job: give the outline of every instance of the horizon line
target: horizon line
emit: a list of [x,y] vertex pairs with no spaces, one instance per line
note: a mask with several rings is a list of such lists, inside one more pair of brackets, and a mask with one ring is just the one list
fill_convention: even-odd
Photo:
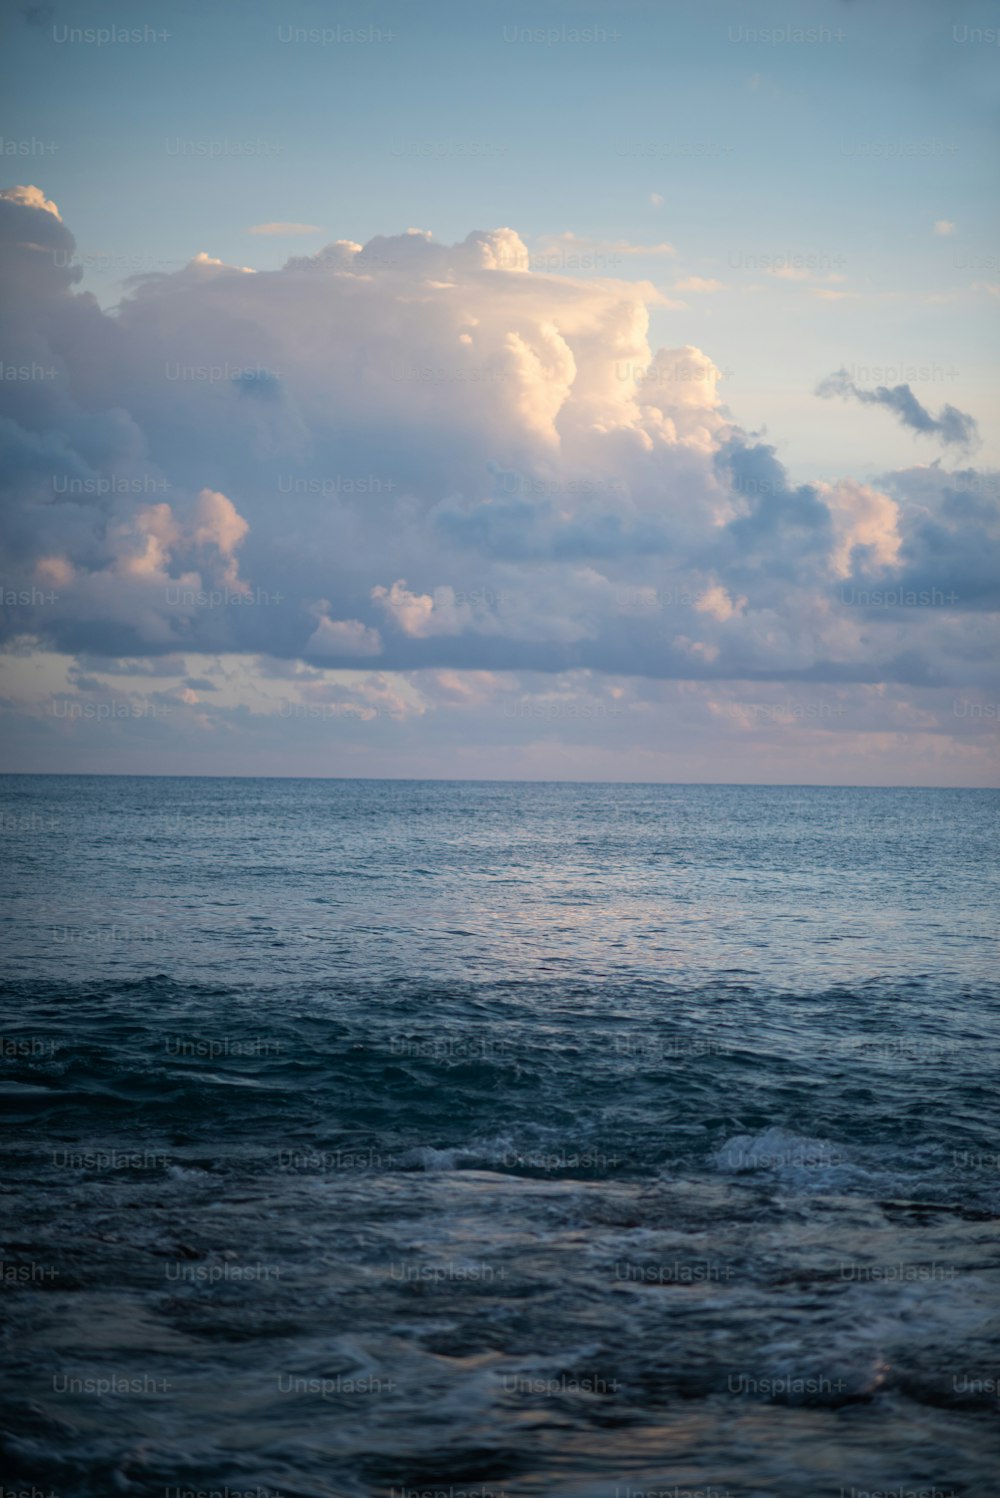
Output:
[[942,791],[999,791],[1000,785],[980,785],[962,786],[944,785],[854,784],[834,782],[764,782],[612,780],[428,776],[355,776],[234,773],[132,772],[88,771],[24,771],[0,770],[0,778],[142,779],[147,780],[234,780],[331,781],[343,783],[376,784],[537,785],[554,785],[723,788],[736,789],[802,789]]

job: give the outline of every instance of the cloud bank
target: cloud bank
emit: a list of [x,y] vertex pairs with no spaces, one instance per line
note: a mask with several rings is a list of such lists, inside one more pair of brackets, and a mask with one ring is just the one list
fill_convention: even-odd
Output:
[[[541,274],[512,228],[476,231],[449,247],[418,228],[362,244],[342,238],[275,271],[248,272],[202,254],[178,272],[137,277],[113,314],[80,289],[71,231],[39,188],[19,187],[0,195],[0,251],[6,294],[0,319],[6,376],[0,384],[0,443],[4,469],[3,628],[6,646],[105,661],[210,656],[266,661],[306,684],[309,671],[356,671],[412,713],[419,698],[397,681],[430,671],[445,702],[498,690],[507,673],[688,684],[767,683],[982,687],[1000,559],[998,476],[928,467],[838,484],[792,481],[770,445],[742,428],[721,399],[717,365],[696,346],[650,347],[650,310],[670,305],[651,282]],[[948,405],[933,418],[905,386],[865,392],[839,373],[819,389],[887,407],[906,425],[947,445],[969,445],[976,422]]]

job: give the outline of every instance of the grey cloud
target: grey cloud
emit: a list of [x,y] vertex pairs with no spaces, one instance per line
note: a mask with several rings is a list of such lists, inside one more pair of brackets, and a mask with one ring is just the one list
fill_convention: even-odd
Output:
[[[264,274],[200,263],[137,283],[114,314],[103,313],[53,251],[72,252],[72,235],[50,211],[0,198],[0,252],[12,285],[0,328],[16,332],[19,357],[50,360],[56,376],[0,387],[0,445],[6,461],[2,548],[4,586],[33,586],[40,567],[68,570],[55,598],[4,609],[5,640],[30,638],[78,657],[85,675],[140,674],[148,661],[179,677],[206,669],[192,657],[226,653],[264,659],[259,674],[308,685],[322,668],[559,672],[578,669],[640,678],[864,681],[957,679],[980,668],[981,644],[943,615],[886,613],[857,638],[858,610],[837,612],[836,519],[819,485],[793,483],[771,447],[733,426],[708,387],[669,377],[688,350],[649,352],[635,289],[537,277],[515,265],[517,236],[477,233],[451,248],[412,234],[335,248]],[[946,575],[966,612],[988,608],[987,571],[996,555],[995,512],[966,469],[917,498],[912,479],[898,478],[899,563],[878,566],[862,540],[849,553],[857,570],[913,579]],[[203,490],[224,495],[249,529],[224,550],[204,537],[197,499]],[[616,371],[622,365],[661,372],[652,400],[629,395]],[[309,654],[323,599],[332,642],[359,654]],[[405,579],[406,598],[397,606],[372,596]]]
[[188,669],[183,656],[159,655],[142,659],[115,657],[103,657],[81,651],[77,653],[75,669],[100,675],[151,677],[183,677]]
[[41,3],[27,3],[22,6],[21,13],[26,23],[30,26],[38,28],[46,28],[50,26],[56,14],[54,5]]
[[893,412],[902,425],[921,435],[936,436],[944,445],[954,445],[968,448],[978,444],[978,429],[975,418],[946,403],[936,418],[919,402],[907,383],[892,387],[879,386],[872,392],[860,388],[851,380],[846,370],[842,369],[829,376],[816,387],[816,394],[824,398],[839,396],[846,399],[853,397],[863,404],[882,406]]
[[903,470],[885,477],[885,487],[903,502],[903,538],[896,584],[912,592],[956,595],[960,610],[990,613],[1000,610],[1000,472],[965,470],[950,474],[936,467]]
[[809,557],[814,565],[825,560],[831,544],[832,529],[829,509],[812,485],[792,485],[772,446],[748,440],[738,432],[722,445],[715,457],[715,469],[742,501],[744,513],[728,523],[705,558],[716,561],[733,580],[750,586],[755,580],[783,577],[789,580],[800,575]]

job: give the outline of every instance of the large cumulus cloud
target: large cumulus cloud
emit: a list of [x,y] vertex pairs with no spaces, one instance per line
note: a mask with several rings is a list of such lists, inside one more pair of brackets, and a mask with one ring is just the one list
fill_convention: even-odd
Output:
[[[6,638],[103,658],[220,652],[364,671],[587,672],[655,679],[937,683],[982,680],[982,636],[966,620],[993,607],[999,497],[982,476],[922,468],[871,483],[793,482],[771,446],[744,431],[722,402],[713,360],[695,347],[651,348],[648,314],[663,299],[649,283],[535,274],[526,247],[510,228],[476,233],[449,247],[416,230],[361,245],[345,239],[269,273],[226,265],[203,253],[178,273],[138,278],[115,313],[105,313],[79,285],[71,233],[39,188],[18,188],[0,197],[0,249],[7,298],[0,319],[6,365],[30,373],[0,383],[0,442],[4,471],[3,552]],[[955,597],[932,607],[906,599],[929,589]],[[946,415],[931,422],[943,439],[953,430]]]

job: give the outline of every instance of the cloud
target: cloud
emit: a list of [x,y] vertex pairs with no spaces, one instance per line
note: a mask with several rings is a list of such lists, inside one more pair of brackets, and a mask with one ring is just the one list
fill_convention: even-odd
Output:
[[238,513],[232,502],[221,492],[204,489],[199,495],[195,504],[192,538],[196,545],[210,545],[216,547],[222,556],[231,558],[248,533],[249,525]]
[[956,223],[943,219],[935,222],[933,226],[933,232],[936,236],[945,237],[956,234],[957,228]]
[[189,268],[206,269],[217,268],[227,270],[236,270],[245,274],[255,274],[254,268],[249,267],[233,266],[219,258],[210,257],[206,252],[198,252],[189,263]]
[[367,627],[358,620],[335,620],[328,617],[329,602],[323,599],[316,607],[317,626],[304,646],[304,654],[309,657],[349,657],[357,659],[382,653],[382,642],[378,631]]
[[734,601],[723,586],[716,584],[705,591],[694,605],[698,612],[707,613],[716,620],[724,622],[739,615],[748,603],[745,597]]
[[[333,243],[254,275],[209,259],[135,281],[110,314],[77,286],[72,235],[38,189],[0,196],[0,264],[12,291],[0,318],[4,362],[37,370],[35,378],[0,383],[0,449],[5,485],[0,534],[4,587],[25,600],[2,611],[8,648],[53,660],[176,661],[178,687],[213,700],[186,706],[239,735],[229,678],[240,681],[245,711],[269,712],[266,683],[275,679],[392,721],[427,719],[472,698],[455,687],[471,672],[477,701],[525,683],[570,682],[581,698],[627,688],[640,706],[654,686],[765,682],[892,684],[980,681],[992,640],[987,603],[996,596],[997,498],[971,468],[950,476],[936,467],[829,485],[789,475],[775,447],[743,429],[720,399],[717,364],[696,344],[650,345],[651,316],[665,301],[649,281],[539,272],[514,229],[475,230],[455,244],[439,244],[424,230]],[[960,411],[931,417],[907,391],[859,392],[841,374],[828,391],[887,406],[914,429],[956,444],[976,429]],[[935,612],[894,605],[871,616],[840,593],[945,586],[958,600]],[[218,679],[206,663],[221,660],[228,674],[217,693],[183,683]],[[349,676],[368,694],[346,694]]]
[[260,236],[306,236],[322,232],[320,226],[305,223],[276,221],[263,223],[251,227],[245,232]]
[[[954,596],[961,611],[984,616],[1000,610],[1000,472],[983,472],[970,467],[949,472],[936,463],[898,471],[883,476],[880,486],[894,496],[899,512],[900,545],[893,577],[901,588],[917,594],[937,591],[939,595]],[[982,635],[977,648],[995,653],[995,642]]]
[[14,187],[0,191],[0,198],[48,213],[61,222],[61,216],[55,203],[47,199],[42,190],[37,187],[28,185]]
[[[613,241],[597,240],[577,235],[570,230],[550,237],[545,242],[545,249],[565,252],[571,250],[581,253],[638,257],[673,256],[677,254],[676,246],[664,241],[646,244],[636,243],[622,239]],[[525,248],[526,259],[529,254]]]
[[657,192],[651,192],[649,195],[649,202],[651,206],[658,207],[663,206],[665,202],[665,199],[663,195]]
[[826,378],[817,386],[816,394],[825,398],[837,396],[847,399],[853,397],[863,404],[883,406],[893,412],[902,425],[921,435],[936,436],[943,444],[970,447],[978,443],[978,427],[973,417],[962,412],[949,404],[945,404],[935,419],[916,398],[908,384],[902,384],[891,388],[879,385],[874,391],[863,391],[852,382],[846,371],[842,369]]
[[681,292],[704,293],[711,293],[726,289],[725,283],[715,279],[704,278],[692,275],[674,283],[674,289]]
[[55,6],[43,3],[34,3],[34,0],[30,0],[22,6],[21,12],[28,26],[46,28],[50,26],[55,16]]
[[406,588],[405,580],[399,579],[389,588],[379,585],[372,589],[372,596],[393,623],[403,634],[418,639],[437,634],[459,634],[471,617],[470,610],[456,608],[454,589],[447,586],[436,589],[434,595],[413,593]]
[[830,284],[841,283],[845,280],[844,275],[832,272],[821,274],[814,270],[788,265],[768,267],[764,273],[775,279],[802,282],[822,282]]
[[856,568],[863,572],[891,568],[898,560],[901,546],[899,506],[891,497],[870,486],[846,478],[833,485],[820,483],[816,487],[831,513],[834,535],[832,565],[838,576],[848,577]]
[[671,256],[676,254],[677,250],[672,244],[663,241],[651,244],[636,244],[623,240],[610,242],[606,247],[613,252],[627,256]]

